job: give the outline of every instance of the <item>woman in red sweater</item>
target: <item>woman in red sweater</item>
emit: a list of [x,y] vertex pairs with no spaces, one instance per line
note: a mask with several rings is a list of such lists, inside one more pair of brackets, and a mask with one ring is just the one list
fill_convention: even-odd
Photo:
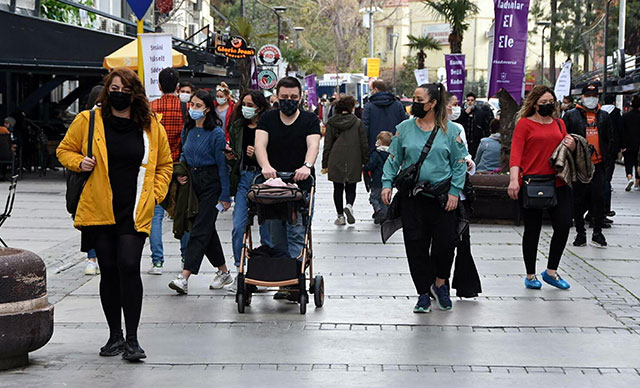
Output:
[[[562,120],[557,119],[557,101],[553,90],[543,85],[537,85],[530,92],[518,114],[518,119],[512,139],[510,162],[510,183],[507,192],[512,199],[517,200],[521,190],[522,177],[528,175],[555,175],[556,172],[549,160],[556,147],[561,143],[571,150],[575,149],[575,141],[567,132]],[[568,238],[571,227],[573,206],[571,189],[562,181],[557,178],[556,185],[557,206],[548,209],[551,217],[553,230],[547,268],[541,275],[545,282],[561,289],[567,289],[571,286],[557,274],[557,269]],[[524,222],[523,246],[523,256],[527,273],[524,283],[527,288],[540,289],[542,284],[536,277],[536,259],[542,223],[543,209],[523,209],[522,213]]]

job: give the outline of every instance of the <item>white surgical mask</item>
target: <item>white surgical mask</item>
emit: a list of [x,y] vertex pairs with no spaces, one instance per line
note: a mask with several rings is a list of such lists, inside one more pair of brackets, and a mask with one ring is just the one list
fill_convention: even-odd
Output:
[[227,98],[223,97],[223,98],[218,97],[217,96],[216,101],[218,104],[219,105],[223,105],[227,102]]
[[453,106],[452,109],[452,113],[448,116],[449,120],[454,121],[458,119],[460,117],[461,113],[461,107],[459,106]]
[[179,98],[181,102],[185,103],[189,102],[191,98],[191,94],[189,93],[179,93]]
[[250,120],[254,118],[257,114],[257,108],[253,107],[242,106],[242,113],[244,118]]
[[589,109],[595,109],[597,106],[599,101],[598,97],[584,97],[583,99],[583,103],[586,108]]

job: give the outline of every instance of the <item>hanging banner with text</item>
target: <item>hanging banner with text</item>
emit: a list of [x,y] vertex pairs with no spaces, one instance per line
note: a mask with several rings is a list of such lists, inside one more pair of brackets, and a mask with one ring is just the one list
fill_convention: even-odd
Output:
[[494,0],[495,10],[495,26],[488,97],[492,97],[502,88],[506,89],[519,105],[523,95],[523,91],[528,30],[529,0]]
[[562,68],[555,85],[554,92],[558,101],[562,101],[563,97],[570,96],[571,82],[571,72],[572,62],[568,61],[563,64]]
[[144,84],[149,101],[153,101],[161,97],[162,93],[160,90],[158,77],[160,72],[165,68],[172,67],[172,41],[171,34],[161,33],[148,33],[146,34],[140,34],[142,46],[144,70]]
[[463,101],[463,97],[465,82],[465,54],[445,54],[446,77],[447,83],[447,90],[458,97],[458,101]]
[[315,75],[312,74],[304,77],[306,88],[307,86],[307,103],[309,108],[313,110],[318,106],[318,98],[317,93],[316,80]]

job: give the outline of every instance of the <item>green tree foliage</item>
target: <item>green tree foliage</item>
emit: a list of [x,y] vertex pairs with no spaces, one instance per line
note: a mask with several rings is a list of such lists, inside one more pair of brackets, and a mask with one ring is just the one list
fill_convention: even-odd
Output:
[[479,11],[478,7],[473,0],[422,0],[428,10],[435,16],[446,21],[451,27],[451,32],[449,36],[449,40],[451,53],[462,53],[462,44],[464,32],[469,28],[469,21],[472,16],[476,15]]
[[425,64],[426,55],[425,51],[432,50],[437,51],[441,50],[441,46],[439,42],[430,35],[426,35],[422,37],[418,37],[413,35],[408,35],[407,37],[410,43],[406,45],[412,50],[417,51],[417,69],[423,69]]
[[418,85],[417,84],[414,72],[418,67],[418,60],[417,56],[408,56],[404,58],[404,62],[402,67],[398,73],[396,79],[397,94],[407,96],[413,96],[413,93]]
[[[80,11],[77,7],[61,3],[55,0],[42,0],[40,7],[41,15],[45,18],[73,25],[83,26]],[[93,0],[78,0],[77,3],[91,7],[95,6]],[[88,19],[91,22],[84,26],[88,27],[96,20],[96,15],[92,13],[88,13]]]

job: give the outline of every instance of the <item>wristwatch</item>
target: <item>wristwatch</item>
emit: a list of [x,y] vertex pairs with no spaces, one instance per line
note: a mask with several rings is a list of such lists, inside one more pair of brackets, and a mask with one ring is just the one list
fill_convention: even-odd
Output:
[[313,167],[313,164],[312,164],[308,162],[304,162],[303,165],[304,166],[310,169],[314,168]]

